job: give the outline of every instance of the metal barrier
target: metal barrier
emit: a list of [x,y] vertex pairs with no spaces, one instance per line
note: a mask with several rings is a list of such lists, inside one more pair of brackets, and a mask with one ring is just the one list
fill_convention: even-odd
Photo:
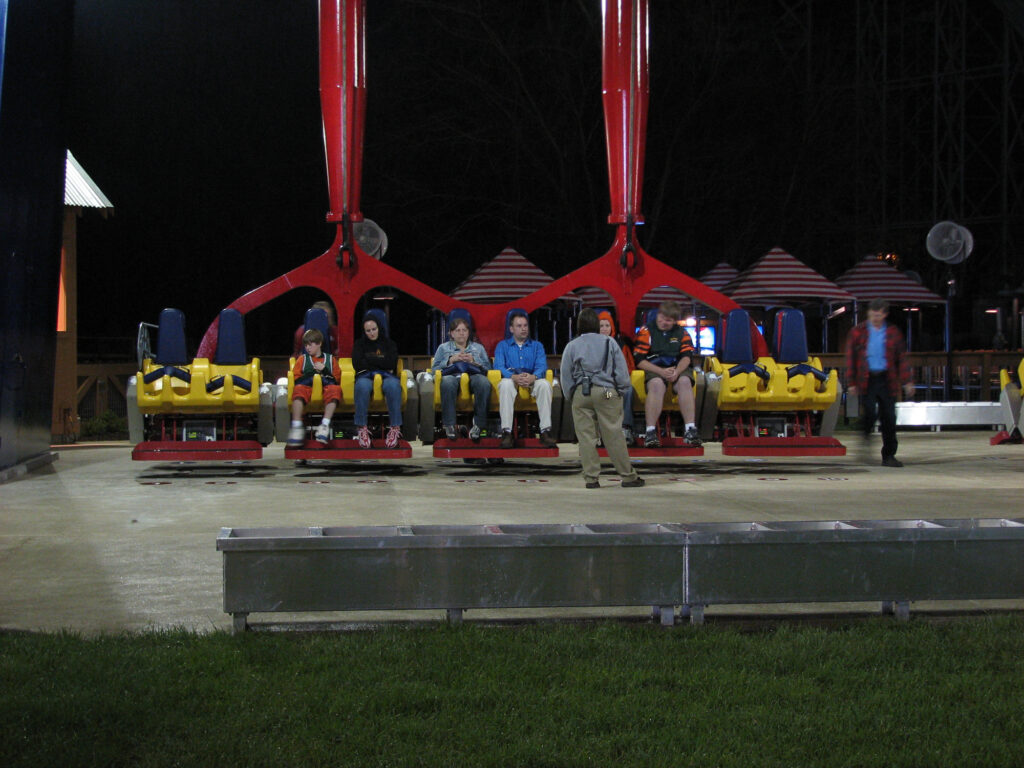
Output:
[[706,605],[875,601],[905,620],[912,600],[1016,599],[1024,597],[1024,521],[1007,519],[957,519],[746,523],[453,525],[222,529],[216,547],[223,553],[224,605],[237,633],[247,628],[249,613],[443,609],[451,622],[461,621],[465,609],[651,606],[663,625],[674,624],[676,605],[695,623],[702,622]]

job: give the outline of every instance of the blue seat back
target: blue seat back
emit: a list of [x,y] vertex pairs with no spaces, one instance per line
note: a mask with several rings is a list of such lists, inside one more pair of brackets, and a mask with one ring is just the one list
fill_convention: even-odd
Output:
[[716,355],[722,363],[754,363],[753,346],[751,336],[751,327],[749,313],[745,310],[737,308],[729,311],[721,318],[718,336],[719,348]]
[[188,365],[191,361],[186,352],[185,323],[183,312],[177,309],[167,308],[160,313],[158,324],[158,335],[155,362],[164,366]]
[[321,332],[325,341],[323,348],[327,350],[333,351],[333,345],[334,341],[331,337],[329,320],[326,310],[316,307],[306,310],[304,321],[304,331],[315,329]]
[[529,320],[529,314],[525,309],[519,308],[512,308],[506,313],[504,331],[504,339],[510,339],[512,336],[511,332],[509,328],[513,314],[524,314]]
[[474,334],[474,325],[472,315],[468,309],[459,307],[451,310],[447,317],[448,328],[450,329],[454,321],[459,320],[464,320],[469,324],[471,339]]
[[809,357],[806,330],[805,318],[802,310],[789,308],[780,310],[776,315],[775,322],[773,345],[773,356],[776,361],[783,363],[802,363],[807,361]]
[[214,360],[214,364],[225,365],[244,365],[249,362],[246,353],[244,325],[244,317],[238,310],[229,308],[221,311],[219,317],[218,336]]
[[[362,322],[373,319],[377,324],[380,332],[381,338],[390,338],[387,316],[383,309],[373,308],[365,312]],[[360,332],[363,330],[360,326]]]
[[644,321],[644,325],[649,328],[655,327],[657,318],[658,310],[657,308],[653,308],[648,310],[645,316]]

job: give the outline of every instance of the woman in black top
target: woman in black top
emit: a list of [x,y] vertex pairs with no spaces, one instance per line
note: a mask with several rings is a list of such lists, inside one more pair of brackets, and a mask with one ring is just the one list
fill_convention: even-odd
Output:
[[402,414],[402,384],[396,373],[398,358],[397,344],[388,337],[386,323],[381,310],[369,310],[363,317],[363,333],[354,343],[352,351],[352,363],[356,373],[354,392],[354,423],[358,430],[357,439],[361,448],[371,448],[371,435],[367,425],[369,404],[372,394],[375,375],[380,374],[382,378],[382,389],[389,415],[389,427],[385,441],[385,448],[397,447],[401,436]]

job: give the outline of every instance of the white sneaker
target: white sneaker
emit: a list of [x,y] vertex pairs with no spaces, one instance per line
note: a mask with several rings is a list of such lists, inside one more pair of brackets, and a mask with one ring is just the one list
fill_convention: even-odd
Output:
[[390,426],[385,439],[385,447],[389,449],[395,448],[397,447],[401,437],[401,426]]
[[627,447],[633,445],[635,441],[635,436],[632,428],[628,426],[623,426],[622,431]]
[[470,428],[469,437],[474,442],[479,440],[481,436],[481,428],[475,424]]
[[372,442],[371,433],[366,425],[359,427],[357,435],[358,444],[360,448],[367,449],[371,447]]
[[287,447],[302,447],[305,443],[305,428],[301,425],[292,425],[289,430],[287,441]]
[[455,427],[452,425],[444,425],[443,429],[447,440],[452,441],[456,440],[457,438]]
[[330,425],[322,423],[316,428],[315,434],[315,438],[320,444],[328,445],[332,437]]

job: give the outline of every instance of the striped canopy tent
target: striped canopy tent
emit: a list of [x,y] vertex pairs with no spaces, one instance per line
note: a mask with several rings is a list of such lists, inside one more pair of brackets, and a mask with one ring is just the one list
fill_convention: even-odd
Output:
[[639,307],[655,307],[664,301],[675,301],[679,303],[689,303],[693,301],[691,297],[678,289],[667,285],[662,285],[651,289],[643,296],[639,303]]
[[868,255],[836,279],[836,284],[850,293],[859,301],[869,301],[874,298],[883,298],[892,303],[912,305],[923,304],[944,304],[945,300],[884,261],[872,255]]
[[610,308],[614,306],[614,302],[607,292],[599,288],[591,286],[585,286],[574,289],[573,293],[581,300],[581,308]]
[[744,307],[766,307],[787,303],[816,303],[835,304],[854,303],[855,297],[781,248],[775,247],[723,287],[722,292]]
[[[836,283],[855,296],[857,302],[867,302],[874,298],[883,298],[894,304],[916,307],[921,304],[944,304],[946,315],[945,322],[947,347],[949,342],[950,329],[949,305],[944,299],[884,261],[872,255],[868,255],[850,269],[837,278]],[[912,312],[908,312],[906,319],[906,340],[908,349],[912,348],[914,341],[914,326],[912,320]],[[854,309],[854,323],[858,320],[856,303]]]
[[716,290],[721,291],[731,281],[739,275],[739,270],[726,262],[722,261],[717,264],[708,272],[700,278],[700,282]]
[[[478,303],[503,303],[521,298],[551,283],[554,279],[511,247],[507,247],[495,257],[478,268],[452,291],[451,296],[456,301]],[[561,300],[579,302],[579,297],[570,292],[560,297]]]

